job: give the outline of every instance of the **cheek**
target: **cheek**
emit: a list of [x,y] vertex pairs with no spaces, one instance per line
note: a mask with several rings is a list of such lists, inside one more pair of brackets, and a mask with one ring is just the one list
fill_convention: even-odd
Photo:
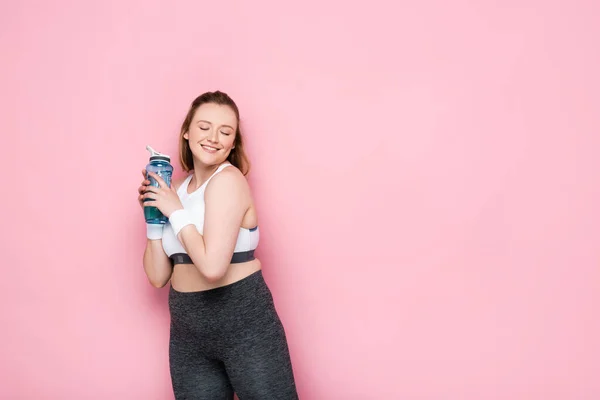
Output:
[[206,131],[202,131],[201,129],[197,128],[193,129],[191,129],[188,134],[189,136],[188,140],[191,141],[195,142],[200,140],[204,137],[206,136]]
[[229,135],[231,136],[224,136],[223,142],[224,146],[228,148],[232,148],[235,142],[235,136],[233,135]]

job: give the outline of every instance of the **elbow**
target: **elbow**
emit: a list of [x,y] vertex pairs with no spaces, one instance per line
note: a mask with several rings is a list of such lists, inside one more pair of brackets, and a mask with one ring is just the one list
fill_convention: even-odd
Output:
[[164,287],[167,284],[168,280],[161,280],[153,279],[149,279],[150,284],[155,288],[159,289]]
[[202,270],[200,270],[200,271],[204,278],[209,284],[213,284],[217,283],[224,278],[226,272],[226,268],[223,268],[215,266],[213,267],[206,268]]
[[217,283],[223,279],[227,271],[229,264],[222,260],[214,259],[217,257],[212,257],[205,255],[201,257],[189,251],[189,255],[194,265],[202,277],[207,283],[212,284]]
[[204,272],[203,275],[206,281],[211,284],[214,284],[218,282],[222,279],[223,279],[224,275],[223,273],[219,273],[215,271],[207,271],[209,272]]

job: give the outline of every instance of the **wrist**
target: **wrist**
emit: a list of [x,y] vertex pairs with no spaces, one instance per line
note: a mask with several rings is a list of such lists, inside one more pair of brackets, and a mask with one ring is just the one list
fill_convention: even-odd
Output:
[[191,216],[188,210],[182,208],[177,210],[170,214],[169,221],[174,232],[177,237],[179,233],[185,226],[192,224]]
[[158,240],[162,239],[163,235],[163,231],[164,225],[160,224],[152,224],[148,223],[147,222],[146,227],[147,238],[151,240]]

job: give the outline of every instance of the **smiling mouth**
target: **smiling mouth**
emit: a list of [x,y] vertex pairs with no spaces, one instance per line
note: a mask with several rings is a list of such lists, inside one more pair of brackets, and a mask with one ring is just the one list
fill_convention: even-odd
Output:
[[210,153],[214,153],[218,151],[220,149],[206,145],[201,145],[202,148],[206,151]]

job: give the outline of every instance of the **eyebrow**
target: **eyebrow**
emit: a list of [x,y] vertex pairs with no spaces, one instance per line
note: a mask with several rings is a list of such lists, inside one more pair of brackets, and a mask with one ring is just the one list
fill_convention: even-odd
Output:
[[[197,123],[204,122],[202,123],[207,123],[211,125],[213,124],[209,121],[203,120],[198,120]],[[224,124],[223,126],[222,124],[222,127],[226,127],[231,129],[234,130],[234,128],[232,126]]]

